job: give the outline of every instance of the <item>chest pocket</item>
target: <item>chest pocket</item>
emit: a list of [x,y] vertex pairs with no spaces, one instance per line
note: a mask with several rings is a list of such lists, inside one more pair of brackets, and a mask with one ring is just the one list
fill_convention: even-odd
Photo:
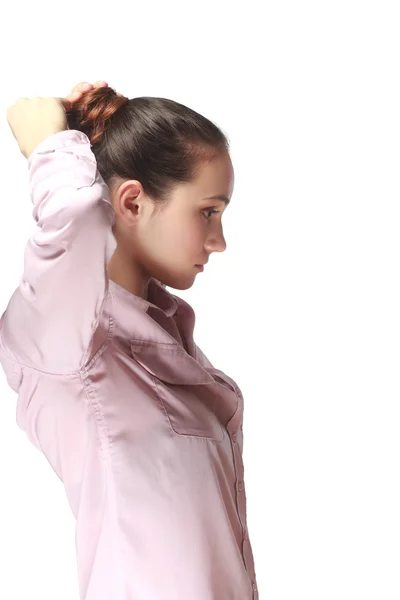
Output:
[[178,344],[130,340],[132,357],[150,374],[162,409],[167,418],[172,431],[177,435],[204,438],[218,442],[222,442],[226,435],[225,425],[237,409],[238,399],[229,379],[220,370],[204,368]]

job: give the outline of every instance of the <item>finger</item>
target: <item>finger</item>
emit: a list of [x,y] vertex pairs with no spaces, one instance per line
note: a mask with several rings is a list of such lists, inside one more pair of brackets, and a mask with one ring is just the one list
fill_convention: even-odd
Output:
[[65,111],[67,112],[71,111],[73,107],[73,103],[67,98],[58,98],[62,105]]
[[89,89],[96,88],[107,87],[108,83],[102,80],[94,83],[93,85],[86,82],[82,82],[73,88],[70,94],[63,99],[66,100],[73,104],[73,103],[78,101],[82,97],[85,92],[91,90]]
[[83,93],[81,92],[74,92],[67,96],[66,95],[66,99],[72,102],[74,102],[80,99],[83,95]]
[[[103,81],[99,81],[101,82],[97,82],[92,86],[89,84],[78,84],[70,94],[65,97],[73,102],[79,100],[86,91],[88,91],[93,88],[97,89],[103,87],[107,87],[108,85],[109,84]],[[84,89],[84,85],[90,86],[87,88],[89,89]],[[80,86],[81,90],[79,91],[77,90]]]
[[72,89],[71,94],[75,92],[84,92],[88,91],[94,87],[96,88],[100,87],[104,87],[108,86],[108,83],[103,80],[100,80],[91,85],[89,82],[81,82],[79,83]]
[[[88,91],[92,86],[93,85],[87,82],[80,82],[76,86],[75,85],[71,91],[71,94],[75,92],[81,92]],[[85,88],[86,86],[86,90]]]

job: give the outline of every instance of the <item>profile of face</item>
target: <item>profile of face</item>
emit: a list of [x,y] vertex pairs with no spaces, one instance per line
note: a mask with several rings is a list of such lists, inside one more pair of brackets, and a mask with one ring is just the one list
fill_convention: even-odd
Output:
[[201,270],[200,265],[206,265],[212,252],[222,252],[227,248],[223,232],[222,218],[233,192],[234,180],[234,172],[230,157],[227,151],[214,156],[211,160],[202,162],[195,179],[191,182],[176,185],[173,189],[169,201],[162,205],[154,203],[152,199],[146,195],[140,182],[136,180],[125,181],[113,190],[111,197],[116,215],[115,236],[118,244],[114,263],[118,262],[118,270],[127,285],[139,277],[146,283],[152,277],[175,289],[185,290],[191,287]]

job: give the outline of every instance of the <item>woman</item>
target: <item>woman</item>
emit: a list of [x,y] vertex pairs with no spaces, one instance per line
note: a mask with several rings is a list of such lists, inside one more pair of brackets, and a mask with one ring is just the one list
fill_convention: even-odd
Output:
[[0,320],[0,358],[10,386],[18,395],[17,420],[33,444],[42,451],[64,485],[76,522],[76,543],[81,600],[254,600],[258,597],[253,557],[246,526],[246,500],[243,479],[243,399],[236,382],[212,365],[193,340],[195,315],[189,304],[164,288],[189,289],[212,253],[226,250],[221,220],[232,195],[234,175],[226,137],[212,122],[187,107],[168,99],[145,97],[126,99],[101,82],[92,86],[79,83],[68,98],[21,98],[7,111],[8,122],[28,163],[33,215],[38,227],[26,246],[23,275]]

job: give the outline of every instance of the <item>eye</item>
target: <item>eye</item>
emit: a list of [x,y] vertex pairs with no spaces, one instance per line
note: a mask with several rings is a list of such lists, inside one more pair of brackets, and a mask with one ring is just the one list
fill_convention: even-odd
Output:
[[[213,209],[208,209],[202,212],[202,213],[208,221],[210,219],[212,214],[216,214],[220,212],[220,211]],[[211,215],[210,216],[206,216],[205,213],[211,213]]]

